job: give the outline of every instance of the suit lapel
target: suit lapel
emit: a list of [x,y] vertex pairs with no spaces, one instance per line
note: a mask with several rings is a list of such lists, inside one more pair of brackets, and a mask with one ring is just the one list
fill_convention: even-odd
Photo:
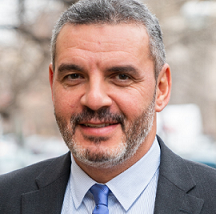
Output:
[[154,214],[181,214],[185,213],[190,214],[199,214],[203,205],[204,201],[194,196],[190,195],[190,191],[194,188],[196,188],[196,183],[195,183],[191,174],[184,160],[169,150],[164,144],[160,138],[158,138],[159,143],[161,148],[161,159],[159,177],[158,185],[155,204],[155,209]]
[[22,214],[27,214],[31,213],[38,214],[44,213],[49,214],[60,214],[64,196],[65,191],[69,177],[70,171],[70,164],[71,166],[70,157],[70,153],[67,154],[56,159],[39,175],[36,179],[37,187],[38,185],[38,190],[32,192],[26,193],[22,195]]
[[[158,185],[156,197],[154,214],[181,214],[185,213],[190,214],[200,214],[204,201],[194,196],[190,195],[190,191],[197,187],[190,172],[183,160],[168,149],[159,137],[158,139],[161,149],[161,160]],[[26,193],[22,195],[22,201],[21,214],[27,214],[31,213],[38,214],[44,213],[49,214],[60,214],[62,205],[64,199],[64,195],[67,184],[69,178],[71,161],[70,163],[70,153],[69,153],[61,157],[55,159],[36,179],[38,190],[32,192]]]

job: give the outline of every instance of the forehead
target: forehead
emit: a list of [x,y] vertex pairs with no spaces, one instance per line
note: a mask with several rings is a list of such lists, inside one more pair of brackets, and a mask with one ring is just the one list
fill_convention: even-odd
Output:
[[96,54],[105,55],[112,54],[113,52],[118,53],[122,52],[123,53],[132,55],[135,57],[142,56],[144,53],[146,57],[150,57],[149,44],[149,37],[146,30],[144,26],[140,24],[112,24],[84,25],[80,25],[66,24],[62,29],[59,34],[57,39],[56,48],[56,60],[61,60],[62,57],[66,57],[66,54],[73,54],[74,50],[78,51],[82,51],[89,52]]

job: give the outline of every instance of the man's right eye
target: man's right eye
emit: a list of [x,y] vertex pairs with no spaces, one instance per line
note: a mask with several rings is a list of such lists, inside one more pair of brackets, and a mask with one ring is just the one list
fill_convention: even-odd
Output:
[[79,84],[84,81],[85,78],[82,74],[78,73],[69,73],[67,74],[63,77],[62,82],[63,83],[69,86],[74,86]]
[[81,78],[81,75],[76,73],[68,75],[68,79],[76,79]]

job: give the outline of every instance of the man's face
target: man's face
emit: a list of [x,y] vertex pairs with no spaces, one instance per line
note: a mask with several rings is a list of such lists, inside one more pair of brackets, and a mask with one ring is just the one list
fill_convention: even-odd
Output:
[[62,135],[73,155],[77,161],[85,164],[100,167],[110,167],[131,158],[142,144],[142,149],[146,151],[149,145],[145,144],[146,136],[151,132],[156,132],[152,128],[152,124],[155,123],[155,87],[156,83],[154,75],[154,63],[150,56],[149,45],[149,39],[144,26],[132,24],[104,25],[71,25],[67,24],[62,29],[58,37],[56,48],[55,71],[52,71],[52,66],[50,66],[50,79],[56,119]]

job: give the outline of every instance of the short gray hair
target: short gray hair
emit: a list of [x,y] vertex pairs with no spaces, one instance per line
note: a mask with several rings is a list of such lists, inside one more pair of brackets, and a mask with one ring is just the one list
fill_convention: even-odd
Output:
[[162,34],[159,23],[157,19],[148,9],[146,5],[136,0],[81,0],[71,6],[62,14],[57,22],[52,35],[51,46],[53,69],[55,69],[56,44],[58,35],[63,27],[67,23],[76,25],[89,24],[105,24],[136,23],[144,25],[146,29],[149,36],[149,46],[151,57],[153,58],[155,66],[155,79],[157,77],[164,64],[166,59],[164,46],[162,36]]

